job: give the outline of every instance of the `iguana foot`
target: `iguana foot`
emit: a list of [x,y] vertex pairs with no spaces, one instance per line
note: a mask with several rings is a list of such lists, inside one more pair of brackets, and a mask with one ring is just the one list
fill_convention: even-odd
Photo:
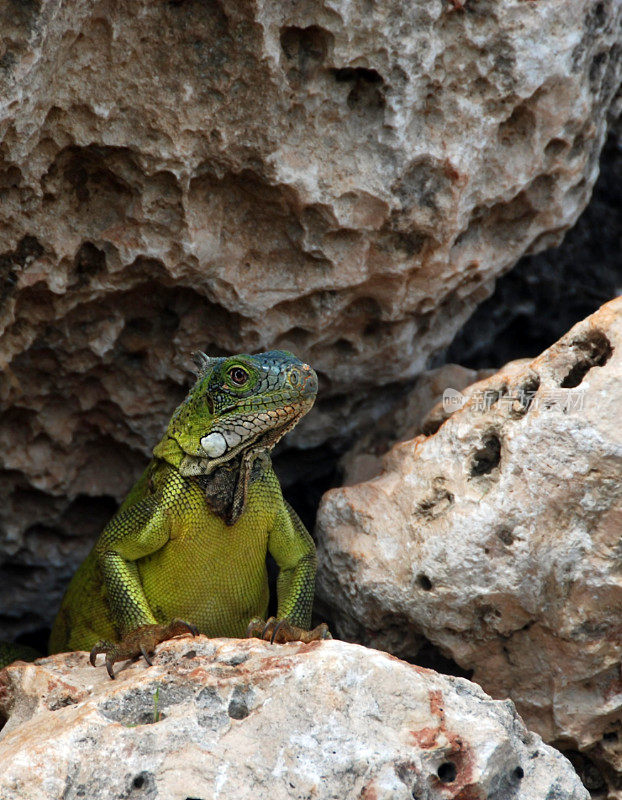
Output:
[[120,642],[114,643],[104,640],[97,642],[90,652],[90,663],[95,666],[96,656],[101,653],[106,653],[105,663],[110,679],[115,679],[113,668],[115,662],[136,658],[142,655],[148,664],[152,664],[149,654],[153,652],[157,644],[176,636],[190,633],[195,637],[198,633],[198,629],[193,625],[178,619],[174,619],[168,624],[150,624],[139,627],[129,632]]
[[266,621],[259,618],[253,618],[250,622],[246,634],[247,638],[255,637],[274,643],[282,643],[299,641],[305,643],[319,640],[332,638],[327,625],[323,623],[310,631],[294,626],[285,619],[278,619],[271,617]]

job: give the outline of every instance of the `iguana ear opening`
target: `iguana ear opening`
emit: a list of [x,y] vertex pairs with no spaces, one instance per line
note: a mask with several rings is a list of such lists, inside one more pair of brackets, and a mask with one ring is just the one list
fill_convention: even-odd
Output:
[[218,359],[214,357],[210,357],[201,351],[192,353],[192,358],[198,370],[197,374],[200,376],[205,374],[215,364]]

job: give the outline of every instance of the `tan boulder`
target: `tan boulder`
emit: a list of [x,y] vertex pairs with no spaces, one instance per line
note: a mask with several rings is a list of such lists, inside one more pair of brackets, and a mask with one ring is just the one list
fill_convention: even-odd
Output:
[[121,670],[113,683],[103,668],[93,669],[83,652],[42,659],[35,665],[15,664],[0,674],[0,713],[9,718],[0,734],[0,797],[4,800],[39,800],[161,797],[170,800],[237,798],[376,800],[585,800],[589,798],[568,761],[525,728],[511,702],[493,701],[475,684],[415,667],[376,651],[338,641],[277,646],[255,640],[198,639],[169,642],[158,647],[153,668],[139,662]]
[[528,726],[562,749],[582,752],[576,756],[602,796],[621,798],[622,775],[622,298],[616,299],[579,324],[539,357],[478,383],[462,407],[449,416],[436,433],[396,445],[385,458],[383,474],[367,483],[332,490],[325,495],[318,518],[320,598],[330,607],[336,633],[414,660],[428,642],[473,675],[473,679],[494,697],[513,699]]
[[496,373],[496,370],[488,369],[476,370],[463,367],[457,364],[446,364],[438,368],[429,370],[418,376],[412,389],[387,412],[359,437],[353,447],[339,460],[343,475],[342,485],[352,485],[373,478],[382,471],[382,457],[392,444],[410,439],[423,432],[427,433],[438,428],[442,422],[455,409],[449,404],[443,402],[443,395],[447,389],[461,392],[465,398],[479,380]]

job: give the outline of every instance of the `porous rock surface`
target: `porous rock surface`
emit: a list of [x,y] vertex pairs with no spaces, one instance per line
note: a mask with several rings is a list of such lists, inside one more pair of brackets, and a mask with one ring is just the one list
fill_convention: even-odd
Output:
[[383,474],[368,482],[327,492],[318,516],[319,558],[319,594],[332,609],[335,632],[415,660],[422,643],[430,642],[464,669],[473,671],[473,679],[494,697],[511,697],[528,725],[549,741],[574,752],[597,797],[622,798],[622,432],[622,297],[603,306],[535,360],[487,379],[434,433],[395,446],[385,458]]
[[241,798],[373,800],[589,800],[569,762],[524,727],[511,702],[492,701],[477,685],[406,664],[386,654],[338,641],[274,646],[255,640],[208,640],[203,637],[159,645],[152,669],[140,662],[120,671],[114,684],[101,667],[94,671],[83,652],[42,659],[36,665],[15,664],[0,674],[0,712],[9,718],[0,736],[0,796],[5,800],[31,800],[134,798]]
[[361,433],[355,443],[340,460],[343,485],[351,485],[373,478],[382,471],[382,458],[389,448],[399,441],[411,439],[432,427],[438,428],[446,413],[441,399],[447,389],[462,392],[466,397],[478,381],[498,372],[493,369],[472,370],[457,364],[446,364],[438,368],[427,371],[418,376],[412,388],[367,430]]
[[557,243],[588,201],[620,72],[619,21],[622,10],[617,0],[469,0],[465,3],[419,0],[406,6],[397,0],[299,3],[108,0],[53,0],[3,4],[0,10],[0,272],[1,458],[0,637],[48,623],[71,573],[137,474],[188,384],[188,354],[199,347],[217,353],[285,347],[310,360],[321,374],[320,413],[306,419],[289,440],[307,448],[363,429],[388,399],[375,387],[411,379],[432,352],[444,347],[498,276],[524,254]]

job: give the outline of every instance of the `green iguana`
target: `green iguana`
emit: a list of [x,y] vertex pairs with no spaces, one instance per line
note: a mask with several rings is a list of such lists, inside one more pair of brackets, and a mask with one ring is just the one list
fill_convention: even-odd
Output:
[[[154,447],[152,460],[71,581],[52,629],[48,651],[90,650],[93,666],[97,654],[104,653],[108,673],[114,678],[113,663],[142,655],[147,659],[157,643],[182,633],[235,637],[256,636],[278,642],[330,638],[326,624],[309,632],[317,558],[313,541],[293,509],[284,500],[268,454],[276,443],[312,406],[318,389],[315,371],[287,351],[271,351],[260,354],[213,358],[197,353],[198,379],[183,403],[175,410],[162,440]],[[266,621],[269,593],[265,553],[270,552],[279,567],[277,616]],[[19,657],[33,657],[27,650],[6,646],[0,654],[0,667]]]

